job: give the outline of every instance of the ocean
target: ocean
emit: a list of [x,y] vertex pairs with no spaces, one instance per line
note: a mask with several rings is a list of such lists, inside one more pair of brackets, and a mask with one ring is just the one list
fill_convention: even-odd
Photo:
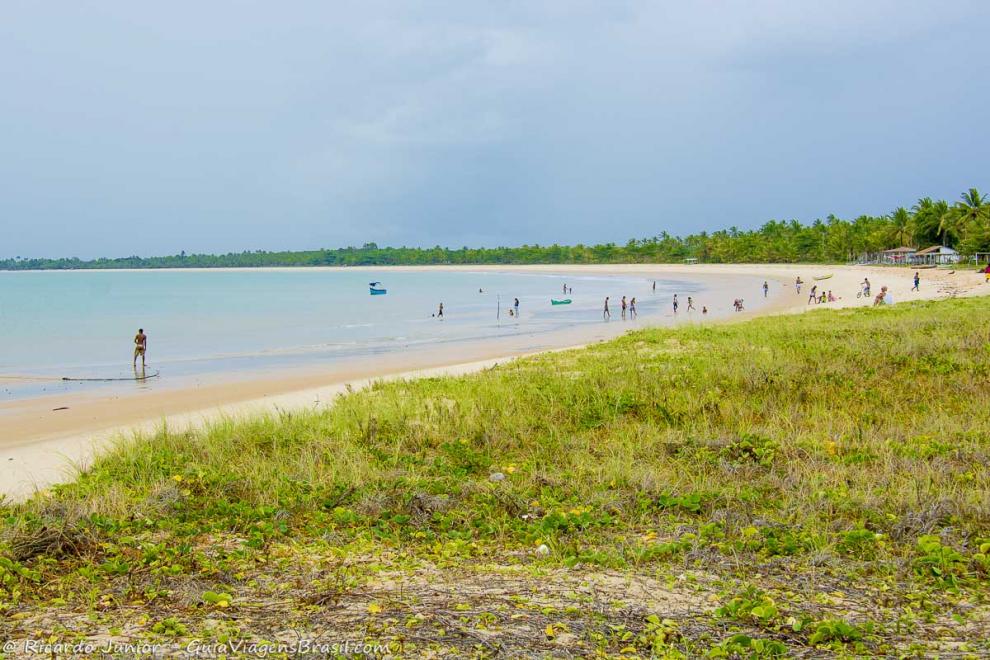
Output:
[[[602,304],[605,296],[611,296],[612,323],[620,322],[620,297],[636,297],[641,320],[657,322],[672,316],[670,302],[674,293],[680,294],[682,316],[686,316],[686,296],[696,296],[699,317],[702,303],[707,303],[714,317],[727,313],[732,300],[704,301],[705,283],[687,278],[657,280],[654,293],[651,279],[641,276],[475,270],[357,269],[248,269],[240,270],[187,270],[0,272],[0,401],[98,385],[78,384],[61,378],[132,378],[133,337],[140,327],[148,334],[148,368],[163,380],[222,372],[331,364],[342,357],[366,356],[372,360],[390,352],[522,334],[542,335],[563,329],[602,324]],[[379,281],[388,294],[369,296],[369,283]],[[551,298],[572,298],[571,305],[552,306]],[[520,299],[519,317],[508,314],[515,298]],[[748,301],[758,302],[754,279]],[[445,307],[442,321],[435,316],[441,301]],[[562,293],[565,283],[574,290],[569,296]]]

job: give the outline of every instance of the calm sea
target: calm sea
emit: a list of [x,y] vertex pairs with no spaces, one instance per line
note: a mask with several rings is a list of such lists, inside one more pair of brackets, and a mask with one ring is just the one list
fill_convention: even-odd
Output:
[[[655,294],[647,278],[513,272],[459,271],[288,269],[284,270],[0,272],[0,401],[58,391],[61,377],[113,378],[130,376],[134,333],[142,326],[149,337],[148,365],[165,376],[184,376],[236,369],[255,369],[297,363],[329,363],[342,356],[375,355],[391,351],[521,333],[545,333],[586,324],[601,324],[602,299],[610,295],[613,317],[618,320],[621,295],[636,296],[643,320],[669,315],[672,294],[697,296],[705,285],[687,280],[658,280]],[[573,288],[572,305],[551,306],[550,298],[561,298],[564,283]],[[383,296],[368,295],[371,281],[379,281],[389,292]],[[516,297],[520,302],[519,318],[507,314]],[[444,321],[433,317],[441,301],[444,305]],[[715,314],[724,313],[730,301],[721,301]]]

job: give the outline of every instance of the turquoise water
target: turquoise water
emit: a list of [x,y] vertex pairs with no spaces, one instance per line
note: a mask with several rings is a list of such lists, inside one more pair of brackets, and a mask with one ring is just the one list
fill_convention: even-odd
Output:
[[[656,293],[651,292],[652,279],[636,276],[625,277],[496,272],[289,269],[285,270],[0,272],[0,400],[51,392],[60,377],[126,377],[131,375],[132,337],[141,326],[149,337],[148,362],[163,378],[295,364],[329,364],[343,356],[368,355],[520,333],[537,334],[601,322],[602,299],[610,295],[613,319],[618,321],[620,296],[636,296],[643,320],[669,314],[672,294],[679,293],[683,306],[687,296],[702,293],[704,285],[686,280],[658,280]],[[564,282],[573,287],[572,306],[550,306],[551,297],[560,298]],[[379,279],[389,292],[385,296],[370,296],[368,284]],[[507,315],[515,297],[520,299],[519,318]],[[442,322],[433,316],[442,301],[446,310]]]

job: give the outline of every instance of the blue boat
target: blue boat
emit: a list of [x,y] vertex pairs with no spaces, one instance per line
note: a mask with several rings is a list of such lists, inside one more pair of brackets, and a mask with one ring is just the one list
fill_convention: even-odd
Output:
[[388,291],[384,288],[377,288],[374,286],[370,286],[370,295],[385,295]]

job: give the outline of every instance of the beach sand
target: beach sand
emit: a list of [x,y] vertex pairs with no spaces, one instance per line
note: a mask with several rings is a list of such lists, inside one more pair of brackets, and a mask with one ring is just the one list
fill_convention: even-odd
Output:
[[[235,418],[284,410],[329,406],[339,394],[384,378],[407,378],[470,373],[526,354],[577,347],[651,325],[646,322],[628,323],[614,322],[593,329],[579,328],[546,336],[475,342],[408,352],[397,352],[345,362],[334,368],[308,372],[267,373],[185,388],[142,391],[126,394],[81,394],[40,397],[0,404],[0,495],[19,500],[53,484],[69,480],[107,445],[141,432],[151,432],[165,425],[175,431],[198,427],[223,418]],[[887,285],[895,303],[917,300],[990,294],[983,275],[968,269],[953,273],[939,269],[921,270],[921,292],[910,291],[915,270],[906,268],[803,265],[622,265],[554,266],[437,266],[418,269],[537,272],[562,274],[635,275],[651,278],[679,275],[705,280],[713,289],[700,304],[729,306],[736,296],[752,301],[760,293],[739,291],[734,277],[757,276],[771,283],[769,302],[757,312],[733,314],[728,323],[767,314],[798,313],[811,310],[871,305],[873,301],[855,298],[865,276],[871,280],[874,295]],[[816,276],[832,274],[831,278],[817,282],[820,289],[831,290],[841,299],[824,305],[807,305],[808,291]],[[673,325],[702,322],[701,315],[682,315]],[[805,283],[800,296],[794,290],[794,279],[799,275]]]

